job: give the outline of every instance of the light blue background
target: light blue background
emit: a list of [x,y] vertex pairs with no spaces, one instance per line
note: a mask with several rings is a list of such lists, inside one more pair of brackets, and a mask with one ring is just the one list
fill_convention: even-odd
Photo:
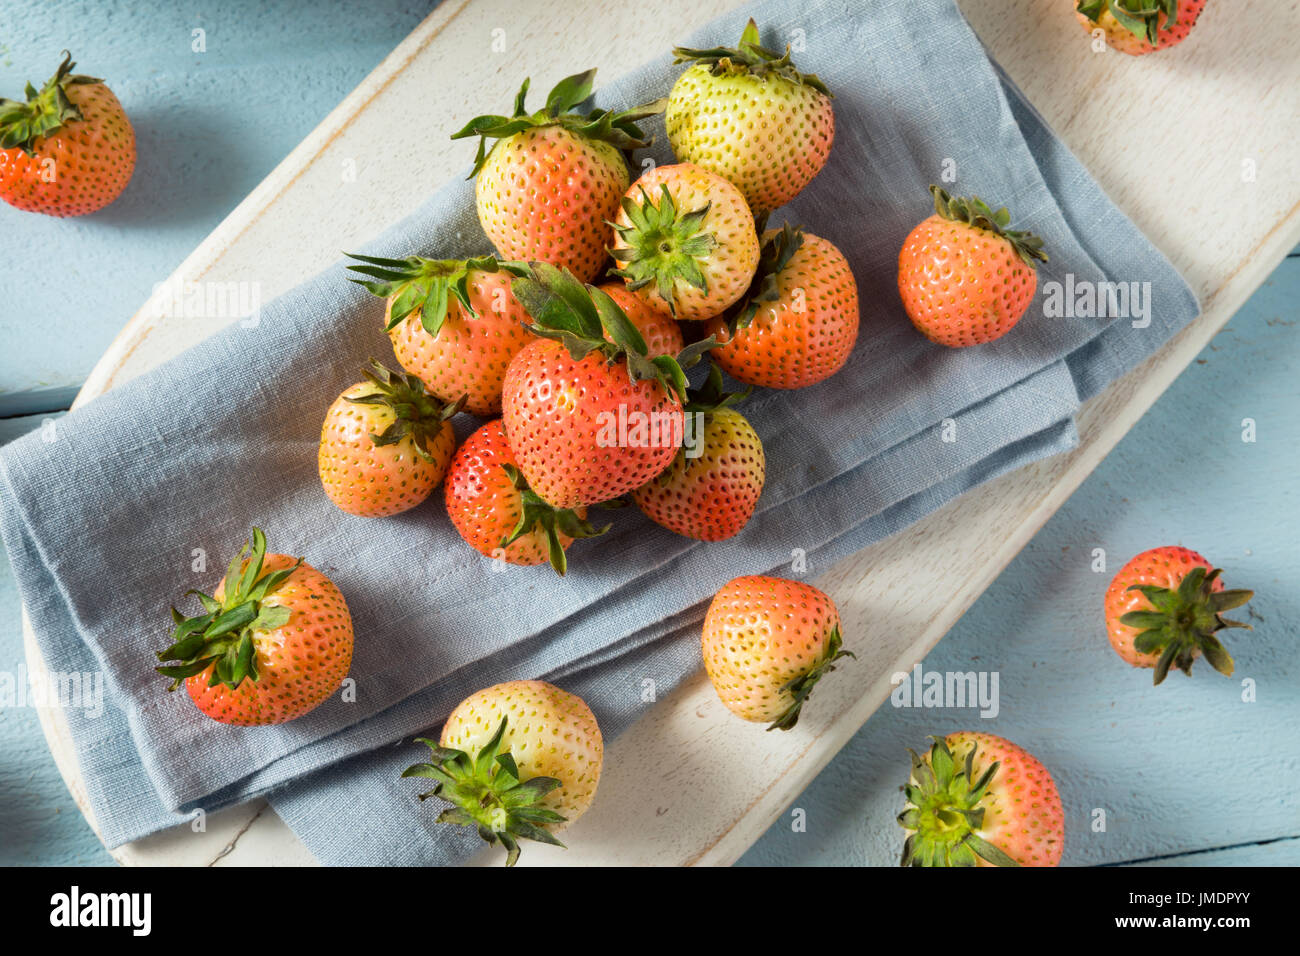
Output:
[[[1294,545],[1299,384],[1286,370],[1300,364],[1295,328],[1300,258],[1289,259],[988,590],[925,662],[927,669],[1000,671],[1001,714],[988,722],[969,712],[881,709],[791,807],[802,809],[807,831],[794,833],[786,814],[742,860],[743,864],[892,864],[900,843],[895,823],[909,747],[922,748],[927,735],[968,727],[1008,736],[1035,752],[1056,775],[1068,811],[1066,863],[1300,863],[1300,801],[1294,789],[1299,764],[1288,732],[1300,725],[1300,689],[1292,656],[1300,588]],[[0,207],[0,254],[7,290],[0,314],[0,416],[63,408],[104,347],[150,291],[419,21],[432,4],[386,2],[273,5],[227,0],[194,13],[92,4],[45,4],[21,0],[0,11],[0,94],[17,95],[26,79],[41,83],[68,46],[84,71],[108,78],[136,125],[141,155],[135,179],[118,203],[98,215],[60,222]],[[1258,681],[1258,703],[1241,703],[1240,686],[1203,668],[1190,681],[1177,674],[1159,689],[1111,653],[1100,622],[1100,597],[1109,576],[1088,569],[1093,547],[1107,549],[1111,572],[1134,553],[1159,543],[1185,543],[1226,567],[1231,585],[1255,587],[1254,631],[1232,634],[1239,675]],[[32,710],[0,710],[0,863],[111,863],[63,788]],[[8,566],[0,555],[0,669],[14,671],[22,660],[18,604]],[[44,415],[0,419],[0,443],[40,424]],[[1241,420],[1257,421],[1258,442],[1241,443]],[[193,28],[206,29],[207,53],[190,52]],[[1089,831],[1094,808],[1107,810],[1107,832]],[[853,679],[851,663],[831,679]]]
[[[19,211],[0,202],[0,270],[5,278],[0,310],[0,416],[65,408],[105,347],[161,280],[437,5],[417,0],[314,0],[295,4],[224,0],[198,5],[129,1],[121,3],[6,0],[0,6],[0,95],[20,99],[26,81],[40,87],[57,67],[64,49],[71,50],[79,72],[104,78],[125,107],[136,133],[138,158],[134,177],[118,201],[94,215],[62,220]],[[203,29],[206,53],[192,52],[195,29]]]

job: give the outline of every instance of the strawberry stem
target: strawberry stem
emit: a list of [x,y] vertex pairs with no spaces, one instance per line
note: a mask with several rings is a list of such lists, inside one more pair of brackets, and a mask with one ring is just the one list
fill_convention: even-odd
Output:
[[290,566],[262,575],[267,543],[263,530],[254,527],[251,546],[247,541],[228,565],[222,601],[196,590],[186,593],[196,595],[206,611],[188,619],[173,607],[171,611],[175,626],[172,646],[156,654],[160,661],[175,661],[179,663],[155,668],[156,672],[173,679],[167,690],[173,691],[187,678],[214,666],[209,682],[210,687],[223,684],[234,691],[245,678],[256,682],[259,676],[253,636],[255,632],[273,630],[287,624],[291,613],[287,607],[264,603],[303,562],[301,557]]
[[1130,611],[1119,618],[1121,624],[1142,630],[1134,639],[1134,649],[1145,654],[1161,652],[1156,664],[1153,681],[1155,685],[1161,684],[1174,665],[1190,677],[1192,663],[1197,652],[1203,653],[1207,661],[1220,673],[1230,676],[1234,670],[1234,661],[1216,635],[1218,631],[1229,628],[1251,628],[1247,624],[1222,617],[1220,612],[1242,606],[1253,598],[1253,591],[1240,589],[1213,591],[1213,584],[1221,574],[1221,570],[1195,567],[1183,578],[1176,589],[1147,585],[1133,585],[1126,590],[1141,592],[1150,604],[1150,609]]
[[512,279],[511,290],[516,299],[534,321],[528,328],[535,334],[561,342],[576,362],[595,352],[601,354],[607,363],[624,362],[631,383],[653,379],[684,404],[687,399],[687,383],[684,370],[695,364],[703,354],[717,344],[712,336],[685,348],[676,356],[662,355],[651,358],[643,336],[614,299],[596,286],[583,284],[570,272],[543,262],[529,263],[527,274]]
[[707,293],[707,280],[697,261],[706,259],[717,245],[715,235],[702,231],[703,220],[710,209],[710,204],[689,212],[679,212],[666,184],[661,184],[661,195],[657,204],[642,187],[642,201],[638,204],[628,197],[623,198],[622,205],[630,224],[626,226],[612,224],[622,244],[609,251],[614,259],[623,265],[612,273],[624,278],[631,292],[652,284],[667,305],[671,314],[676,318],[675,283],[678,278],[695,288]]
[[998,866],[1014,867],[1021,865],[999,848],[980,837],[977,831],[982,827],[985,811],[981,805],[1000,766],[996,761],[976,779],[974,766],[975,748],[970,749],[962,766],[958,766],[944,739],[935,737],[927,762],[909,748],[912,761],[912,775],[905,789],[907,804],[897,821],[910,832],[905,841],[901,861],[901,866],[977,866],[979,858]]
[[822,657],[811,669],[789,681],[780,688],[780,692],[791,694],[793,699],[789,705],[766,729],[769,731],[777,729],[785,731],[792,729],[797,723],[803,705],[809,697],[816,683],[826,674],[836,670],[834,663],[845,656],[857,659],[856,655],[841,648],[842,640],[839,628],[835,627],[829,636],[826,649]]
[[571,509],[557,509],[534,492],[528,485],[521,472],[512,465],[502,465],[509,479],[521,496],[521,511],[519,521],[511,533],[502,540],[501,547],[505,548],[522,536],[540,528],[547,538],[549,563],[562,578],[567,572],[567,556],[560,538],[562,534],[572,539],[596,537],[608,531],[611,525],[606,525],[598,529]]
[[953,197],[937,185],[930,185],[930,190],[932,194],[936,213],[944,219],[987,230],[1007,240],[1021,259],[1027,264],[1036,268],[1036,261],[1048,262],[1041,238],[1029,232],[1007,229],[1011,217],[1005,206],[994,212],[979,196],[963,197]]
[[1178,0],[1079,0],[1075,9],[1092,22],[1098,23],[1103,12],[1108,11],[1120,25],[1139,40],[1144,41],[1155,47],[1159,46],[1160,15],[1167,17],[1164,25],[1167,30],[1177,24],[1178,10]]
[[434,260],[416,256],[398,259],[349,254],[361,264],[348,266],[348,270],[369,277],[371,281],[356,279],[351,280],[378,297],[393,300],[385,330],[390,331],[418,308],[423,329],[436,337],[444,323],[450,299],[454,298],[466,316],[476,318],[477,314],[469,299],[470,272],[492,273],[504,271],[519,275],[523,270],[522,263],[500,260],[491,255],[461,260]]
[[787,222],[780,231],[774,233],[762,242],[758,267],[748,290],[726,313],[725,321],[731,334],[748,327],[764,304],[780,300],[778,277],[804,243],[804,232],[802,227],[793,226]]
[[736,48],[719,47],[704,49],[676,47],[674,51],[674,63],[697,63],[707,65],[713,75],[748,74],[762,78],[772,77],[807,86],[829,97],[833,94],[815,74],[803,74],[796,69],[791,61],[789,44],[783,55],[762,46],[758,26],[751,17],[745,28]]
[[468,397],[464,394],[456,402],[444,403],[427,394],[424,382],[415,375],[395,373],[371,357],[370,366],[363,374],[373,385],[373,391],[346,399],[353,404],[385,406],[393,412],[395,419],[382,433],[369,435],[375,446],[394,445],[409,437],[416,454],[427,463],[434,460],[427,446],[438,436],[444,423],[462,409]]
[[39,92],[29,83],[26,88],[26,102],[0,98],[0,149],[19,148],[31,156],[36,138],[50,136],[69,122],[85,119],[66,94],[67,86],[103,83],[102,79],[70,73],[75,66],[69,51],[64,50],[64,60]]
[[509,117],[490,114],[476,117],[450,138],[454,140],[478,135],[479,142],[474,165],[467,179],[475,177],[487,161],[487,139],[501,139],[533,127],[560,126],[590,139],[609,143],[625,152],[650,145],[651,141],[636,123],[641,120],[663,111],[667,101],[659,100],[624,111],[594,109],[585,113],[576,109],[592,96],[596,71],[592,69],[564,78],[552,89],[542,110],[530,114],[526,112],[525,103],[531,80],[525,79],[515,99],[513,114]]
[[416,739],[431,749],[432,761],[415,764],[403,771],[401,778],[422,777],[437,781],[432,789],[417,796],[422,801],[435,795],[452,805],[438,817],[438,822],[474,827],[489,846],[500,842],[507,851],[506,866],[514,866],[520,854],[519,840],[526,839],[564,847],[546,826],[567,821],[561,814],[538,805],[543,797],[562,786],[558,778],[538,776],[524,781],[512,755],[501,750],[509,719],[503,717],[492,739],[474,757],[463,751],[446,747],[424,738]]

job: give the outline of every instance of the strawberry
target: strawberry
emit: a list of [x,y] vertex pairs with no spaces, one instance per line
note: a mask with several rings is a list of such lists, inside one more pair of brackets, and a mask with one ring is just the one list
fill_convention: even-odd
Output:
[[418,798],[439,797],[452,805],[437,818],[441,822],[475,827],[489,846],[499,841],[507,851],[506,866],[513,866],[519,857],[521,838],[563,847],[554,834],[583,815],[594,800],[603,762],[603,739],[594,715],[583,699],[540,680],[521,680],[499,684],[473,694],[456,707],[444,725],[439,744],[419,737],[432,751],[431,762],[414,764],[403,772],[402,777],[424,777],[438,782]]
[[621,266],[613,271],[652,308],[684,320],[713,318],[737,300],[747,289],[759,260],[759,246],[752,213],[738,189],[722,177],[690,162],[656,167],[641,177],[624,196],[614,225],[615,247],[609,252]]
[[678,161],[697,164],[736,184],[756,216],[763,216],[793,199],[824,168],[834,139],[835,125],[830,92],[816,75],[799,73],[791,63],[788,46],[783,56],[761,46],[757,25],[750,19],[736,48],[674,49],[675,61],[693,63],[672,86],[665,113],[666,132]]
[[1012,742],[984,732],[960,732],[936,739],[924,758],[912,751],[912,772],[905,790],[907,806],[898,819],[907,833],[901,860],[903,866],[1059,866],[1064,844],[1064,813],[1059,793],[1050,774],[1036,758]]
[[[506,259],[546,261],[570,270],[584,282],[593,280],[607,259],[605,222],[613,217],[630,180],[623,152],[650,144],[636,123],[658,111],[657,105],[621,112],[596,110],[583,114],[574,109],[592,95],[595,69],[563,79],[551,92],[543,109],[530,115],[523,108],[530,81],[525,81],[516,99],[513,116],[484,115],[472,120],[451,139],[479,136],[479,148],[470,177],[476,176],[476,202],[479,220],[486,235]],[[488,138],[497,140],[490,151],[485,148]]]
[[804,704],[819,679],[835,669],[834,662],[853,653],[841,649],[839,613],[828,595],[808,584],[768,576],[746,576],[733,579],[715,595],[705,617],[701,649],[707,673],[725,707],[745,720],[770,723],[768,730],[794,728]]
[[[600,290],[610,296],[624,312],[646,342],[648,357],[652,359],[660,355],[676,356],[685,347],[681,328],[671,316],[650,306],[640,297],[628,291],[623,282],[606,282],[597,286]],[[607,332],[606,339],[612,341]]]
[[1172,664],[1190,676],[1192,662],[1203,653],[1213,668],[1226,675],[1232,675],[1235,663],[1215,634],[1224,628],[1250,628],[1244,624],[1223,618],[1220,613],[1246,604],[1254,596],[1250,590],[1224,590],[1220,569],[1212,569],[1208,561],[1198,553],[1182,547],[1168,546],[1148,550],[1130,560],[1113,578],[1105,595],[1105,613],[1108,639],[1117,653],[1132,666],[1154,668],[1154,684],[1161,684]]
[[955,198],[939,187],[931,185],[936,213],[919,224],[906,238],[899,257],[898,288],[910,321],[931,341],[954,348],[988,343],[1006,334],[1025,313],[1037,288],[1035,260],[1047,262],[1041,239],[1029,233],[1005,229],[1011,218],[1005,207],[994,213],[979,197]]
[[503,388],[503,420],[508,440],[529,487],[555,508],[568,509],[604,502],[636,489],[668,467],[683,439],[686,382],[681,363],[690,364],[712,343],[701,343],[675,357],[664,355],[650,359],[644,339],[611,297],[593,286],[583,286],[573,275],[544,263],[532,263],[533,275],[515,279],[511,289],[535,321],[530,329],[543,338],[521,351],[510,365]]
[[163,662],[176,662],[155,669],[172,680],[169,691],[183,682],[200,711],[222,723],[250,726],[283,723],[309,712],[334,693],[348,672],[353,652],[353,630],[347,604],[333,582],[299,558],[267,553],[265,533],[254,527],[251,548],[247,542],[230,563],[224,579],[212,596],[194,590],[205,613],[188,619],[172,608],[175,627],[172,646],[156,655]]
[[331,405],[323,423],[318,453],[318,475],[328,496],[342,511],[363,517],[380,517],[401,513],[423,502],[442,479],[455,446],[455,434],[448,419],[460,410],[462,402],[446,405],[427,396],[423,383],[413,375],[398,376],[375,360],[365,374],[367,380],[348,387]]
[[39,92],[29,84],[26,90],[26,103],[0,98],[0,198],[19,209],[60,217],[84,215],[98,210],[117,199],[135,171],[136,151],[134,131],[118,99],[100,79],[71,73],[75,65],[65,50],[63,63]]
[[400,366],[422,379],[431,395],[446,403],[465,398],[465,410],[479,416],[499,413],[501,385],[511,358],[533,339],[524,326],[529,318],[510,293],[509,286],[516,264],[502,263],[490,256],[463,260],[431,260],[413,256],[402,260],[353,255],[361,264],[347,267],[374,280],[351,280],[386,300],[386,327]]
[[549,562],[562,577],[567,571],[566,549],[576,539],[596,536],[608,530],[608,526],[598,530],[586,521],[586,509],[564,510],[553,508],[527,486],[506,440],[503,424],[499,419],[484,424],[459,447],[448,470],[445,487],[446,508],[451,521],[464,540],[483,555],[515,565],[529,566]]
[[632,493],[637,506],[655,522],[683,536],[705,541],[717,541],[733,537],[748,523],[755,509],[765,478],[765,457],[761,441],[750,423],[730,406],[750,393],[729,394],[723,391],[721,370],[715,364],[703,389],[688,393],[686,413],[693,416],[700,431],[696,438],[701,453],[694,457],[684,449],[678,452],[668,470]]
[[1180,44],[1191,32],[1207,0],[1077,0],[1076,17],[1084,28],[1090,32],[1099,28],[1103,31],[1108,46],[1135,57]]
[[805,387],[824,380],[843,367],[855,345],[859,326],[859,300],[855,279],[845,258],[831,242],[787,225],[782,230],[770,230],[764,235],[760,263],[748,293],[728,313],[709,322],[708,330],[722,344],[712,353],[722,368],[739,381],[763,387],[790,389]]

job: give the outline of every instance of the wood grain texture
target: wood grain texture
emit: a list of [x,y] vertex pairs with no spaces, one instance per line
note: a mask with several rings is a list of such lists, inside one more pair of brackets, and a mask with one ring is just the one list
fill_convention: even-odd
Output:
[[[736,859],[887,698],[889,675],[924,656],[1300,238],[1300,182],[1293,145],[1300,134],[1293,96],[1300,72],[1290,48],[1298,7],[1261,0],[1207,11],[1191,40],[1177,51],[1136,60],[1095,52],[1064,4],[970,0],[962,5],[986,45],[1117,202],[1181,269],[1205,306],[1204,315],[1153,358],[1083,409],[1080,449],[991,483],[892,538],[830,568],[817,580],[836,599],[859,657],[858,681],[827,681],[798,729],[777,739],[729,719],[701,676],[667,699],[611,747],[599,802],[573,830],[568,854],[531,853],[524,862],[727,863]],[[548,2],[549,15],[519,18],[513,5],[497,0],[447,1],[254,192],[180,268],[182,279],[220,281],[256,278],[266,300],[307,277],[347,247],[379,231],[466,165],[460,150],[426,150],[479,103],[507,102],[523,72],[543,89],[580,61],[613,73],[730,3],[663,3],[654,19],[631,7]],[[221,321],[161,320],[147,308],[133,319],[90,377],[81,402],[158,363],[215,330]],[[231,815],[251,825],[223,861],[280,862],[302,859],[275,816],[251,805]],[[118,853],[128,862],[210,862],[215,842],[159,836]],[[439,108],[421,141],[390,134],[436,95]],[[1252,30],[1250,8],[1264,7],[1292,29]],[[507,25],[508,56],[488,53],[489,30]],[[340,171],[349,158],[363,171],[355,182],[342,182]],[[1109,94],[1141,84],[1151,99]],[[1255,180],[1243,181],[1243,160],[1255,160]],[[938,577],[946,582],[939,594],[927,584]]]

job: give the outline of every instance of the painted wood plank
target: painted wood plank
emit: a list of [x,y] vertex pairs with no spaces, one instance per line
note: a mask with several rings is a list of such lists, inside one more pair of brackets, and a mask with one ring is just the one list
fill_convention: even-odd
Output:
[[1207,851],[1199,853],[1174,855],[1133,862],[1125,865],[1136,867],[1235,867],[1248,866],[1293,867],[1300,866],[1300,836],[1267,842]]

